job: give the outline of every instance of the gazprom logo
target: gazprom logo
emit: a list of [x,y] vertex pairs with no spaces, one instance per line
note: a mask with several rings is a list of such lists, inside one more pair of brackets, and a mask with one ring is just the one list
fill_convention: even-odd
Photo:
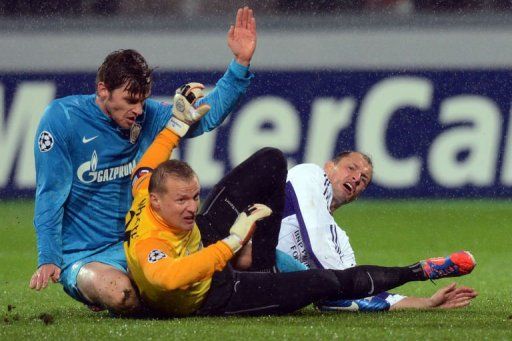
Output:
[[131,162],[117,166],[99,170],[97,170],[99,159],[96,151],[94,150],[90,161],[85,162],[78,167],[77,172],[77,176],[79,180],[83,183],[102,182],[111,181],[120,178],[125,177],[130,175],[136,164],[135,160],[132,160]]

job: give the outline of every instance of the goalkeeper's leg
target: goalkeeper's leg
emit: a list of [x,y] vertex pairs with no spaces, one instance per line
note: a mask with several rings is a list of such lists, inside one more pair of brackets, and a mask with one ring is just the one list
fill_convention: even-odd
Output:
[[[361,298],[394,288],[410,281],[426,280],[426,278],[419,263],[406,267],[359,266],[345,270],[323,270],[319,269],[286,273],[234,272],[232,293],[229,297],[224,308],[216,313],[229,315],[234,314],[257,315],[266,314],[283,314],[293,312],[312,303],[324,300],[349,299]],[[209,295],[209,300],[216,297],[217,285],[212,285]],[[224,291],[219,288],[218,292],[225,296],[225,286]]]
[[272,209],[273,214],[264,220],[257,222],[257,227],[253,237],[252,270],[270,269],[275,265],[275,249],[277,245],[285,197],[285,187],[287,171],[287,164],[282,152],[274,148],[263,148],[235,168],[229,173],[217,184],[203,203],[198,215],[196,221],[201,232],[203,244],[206,246],[224,238],[229,235],[229,230],[239,214],[249,205],[255,203],[263,203]]

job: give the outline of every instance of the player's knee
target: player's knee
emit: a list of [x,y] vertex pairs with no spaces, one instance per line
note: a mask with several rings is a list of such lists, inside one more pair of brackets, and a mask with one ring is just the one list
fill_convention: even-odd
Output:
[[107,288],[107,291],[110,291],[110,294],[105,297],[105,304],[107,308],[111,311],[115,313],[122,314],[129,314],[135,311],[139,308],[140,304],[138,294],[136,290],[127,276],[122,277],[124,278],[120,278],[114,282],[112,282],[110,288]]
[[258,152],[267,162],[278,167],[286,167],[287,165],[286,160],[282,151],[276,148],[270,147],[265,147],[261,149]]
[[287,169],[287,162],[282,151],[276,148],[270,147],[266,147],[261,149],[257,153],[258,161],[261,168],[261,172],[264,173],[269,174],[271,179],[273,179],[275,183],[282,184],[286,183]]
[[117,314],[124,315],[129,315],[139,310],[140,304],[136,291],[132,288],[126,288],[119,292],[118,292],[113,296],[109,305],[107,305],[107,309]]
[[127,314],[137,309],[140,304],[137,292],[126,274],[116,269],[110,268],[106,268],[102,265],[91,264],[82,268],[79,273],[77,280],[77,284],[80,291],[84,298],[92,304],[106,308],[116,313],[123,314]]

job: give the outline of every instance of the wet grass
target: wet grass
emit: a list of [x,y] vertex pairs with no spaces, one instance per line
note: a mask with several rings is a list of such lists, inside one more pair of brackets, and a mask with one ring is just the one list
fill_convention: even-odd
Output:
[[[454,250],[469,249],[474,253],[479,265],[470,276],[455,280],[459,283],[475,287],[481,293],[469,308],[457,310],[410,311],[377,313],[335,313],[321,314],[310,307],[290,316],[243,318],[189,318],[164,320],[111,318],[107,313],[92,313],[66,296],[59,285],[52,285],[41,293],[28,290],[28,281],[36,265],[35,237],[32,226],[33,203],[29,201],[0,202],[0,234],[0,339],[113,339],[270,339],[458,339],[512,339],[512,273],[510,269],[512,258],[512,203],[507,201],[363,201],[350,205],[338,212],[337,220],[347,230],[356,253],[359,264],[405,265],[422,258],[446,254]],[[448,279],[439,281],[435,285],[429,282],[412,283],[394,291],[409,295],[429,295],[442,285],[449,283]]]

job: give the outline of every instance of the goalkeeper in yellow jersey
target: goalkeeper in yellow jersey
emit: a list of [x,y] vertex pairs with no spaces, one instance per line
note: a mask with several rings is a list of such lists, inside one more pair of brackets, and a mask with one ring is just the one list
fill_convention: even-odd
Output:
[[[208,110],[207,106],[194,107],[195,100],[202,96],[200,84],[192,83],[177,90],[172,118],[144,155],[132,174],[134,200],[126,219],[126,240],[124,246],[131,275],[138,288],[143,303],[149,312],[162,316],[253,314],[278,314],[289,313],[320,300],[348,298],[360,298],[390,289],[410,281],[427,280],[431,275],[429,260],[404,267],[359,266],[345,270],[330,270],[318,269],[287,273],[274,273],[275,251],[285,197],[286,161],[281,152],[273,148],[262,149],[231,171],[214,189],[198,214],[200,186],[197,175],[185,162],[168,159],[172,150],[191,124],[195,123]],[[266,271],[238,271],[233,269],[229,262],[252,237],[252,269]],[[458,264],[466,273],[472,270],[474,261]],[[458,275],[464,272],[448,272],[441,277]],[[199,227],[205,233],[203,241]]]

